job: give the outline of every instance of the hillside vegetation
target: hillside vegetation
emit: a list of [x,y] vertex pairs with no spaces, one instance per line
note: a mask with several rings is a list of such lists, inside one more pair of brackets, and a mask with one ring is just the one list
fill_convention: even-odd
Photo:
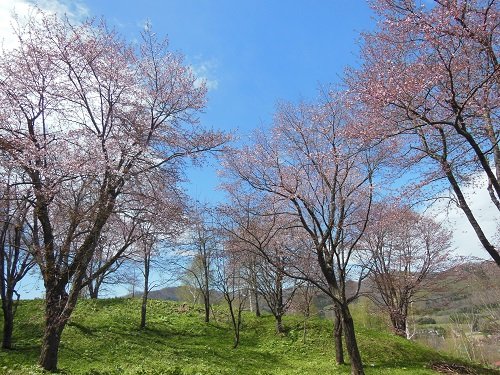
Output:
[[[210,324],[203,323],[203,310],[201,306],[154,300],[149,302],[148,323],[146,330],[139,330],[140,301],[135,299],[112,299],[108,300],[81,300],[62,338],[59,367],[62,374],[178,374],[349,374],[350,366],[337,366],[334,362],[334,353],[332,343],[332,323],[325,319],[310,319],[305,342],[303,335],[303,322],[299,316],[287,316],[285,320],[287,334],[283,336],[275,335],[273,318],[269,316],[257,318],[249,313],[245,314],[240,348],[232,349],[232,334],[225,309],[215,306],[214,318]],[[384,330],[369,328],[366,322],[358,325],[359,343],[368,374],[437,374],[431,369],[432,363],[453,361],[427,348],[392,335]],[[43,301],[21,301],[17,314],[14,338],[15,350],[0,352],[0,374],[37,374],[41,372],[36,365],[39,353],[43,324]],[[499,374],[495,371],[475,368],[475,374]]]

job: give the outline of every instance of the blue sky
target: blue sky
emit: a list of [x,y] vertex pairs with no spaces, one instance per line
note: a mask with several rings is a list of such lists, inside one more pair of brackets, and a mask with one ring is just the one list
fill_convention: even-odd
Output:
[[[198,74],[206,78],[210,88],[208,105],[201,119],[203,126],[233,131],[241,138],[245,138],[254,128],[270,123],[276,102],[282,100],[310,99],[315,97],[319,86],[340,82],[345,66],[357,64],[359,32],[373,28],[372,12],[365,0],[344,1],[339,0],[321,1],[242,1],[176,0],[131,2],[89,0],[81,3],[90,16],[103,17],[128,39],[132,40],[137,37],[145,22],[149,20],[158,36],[168,36],[172,50],[181,51]],[[188,171],[191,182],[185,186],[195,199],[211,201],[220,199],[222,193],[213,190],[218,186],[215,173],[216,165]]]

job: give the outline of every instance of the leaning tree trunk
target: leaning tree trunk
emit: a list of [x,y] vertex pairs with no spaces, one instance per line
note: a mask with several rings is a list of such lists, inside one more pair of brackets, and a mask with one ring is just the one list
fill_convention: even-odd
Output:
[[345,364],[342,339],[343,337],[342,323],[341,314],[339,308],[334,305],[334,341],[335,349],[336,363],[340,365]]
[[341,314],[342,326],[344,333],[346,345],[347,350],[351,364],[351,375],[364,375],[364,371],[361,357],[357,343],[354,327],[353,319],[350,313],[349,309],[347,305],[339,306]]
[[229,309],[231,318],[231,320],[233,327],[234,334],[233,349],[235,349],[238,347],[240,339],[240,314],[238,314],[238,318],[236,315],[234,309],[233,300],[228,296],[226,296],[226,300],[228,304]]
[[446,176],[449,182],[453,189],[459,203],[459,206],[466,216],[480,242],[498,266],[500,267],[500,253],[497,249],[487,238],[481,227],[469,206],[465,197],[460,187],[458,182],[453,174],[451,167],[446,161],[441,161],[442,167],[445,171]]

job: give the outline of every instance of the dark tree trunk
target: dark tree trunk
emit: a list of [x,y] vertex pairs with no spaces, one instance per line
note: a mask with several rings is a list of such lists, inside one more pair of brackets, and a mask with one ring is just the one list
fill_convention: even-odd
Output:
[[406,338],[407,337],[406,333],[407,323],[407,317],[403,314],[399,312],[391,312],[390,315],[391,325],[392,323],[394,333],[399,336]]
[[342,320],[340,311],[338,307],[334,307],[334,341],[335,349],[336,363],[341,365],[345,364],[342,338],[343,340]]
[[146,325],[147,303],[149,291],[149,278],[151,259],[151,250],[149,247],[145,249],[144,256],[144,288],[142,297],[141,312],[141,316],[140,329],[144,329]]
[[307,319],[304,319],[303,326],[303,336],[302,340],[304,344],[306,343],[307,331]]
[[240,314],[238,314],[238,319],[235,314],[233,302],[228,296],[226,299],[229,308],[232,324],[233,325],[234,337],[233,348],[235,349],[239,345],[240,337],[239,326],[240,328]]
[[45,326],[44,335],[42,341],[41,352],[39,361],[39,365],[46,371],[55,372],[57,369],[59,347],[62,333],[68,318],[76,302],[70,306],[65,306],[68,302],[68,296],[62,286],[59,288],[47,288],[46,304],[45,309]]
[[454,191],[455,194],[459,202],[459,206],[463,211],[482,245],[490,255],[497,265],[500,267],[500,254],[493,244],[489,242],[479,223],[478,223],[463,194],[458,182],[453,174],[451,167],[446,161],[441,161],[442,167],[445,172],[447,178]]
[[277,314],[276,316],[275,314],[276,326],[276,333],[281,334],[283,334],[285,331],[284,326],[282,322],[282,316],[281,314]]
[[255,311],[256,317],[261,317],[261,314],[259,302],[259,295],[258,291],[256,287],[254,287],[253,290],[255,301]]
[[274,287],[275,291],[275,299],[276,297],[274,308],[274,314],[276,321],[276,333],[281,334],[285,332],[284,327],[282,322],[282,318],[284,314],[285,307],[283,301],[283,274],[279,271],[276,272],[275,285]]
[[92,299],[98,299],[99,289],[99,287],[97,281],[90,281],[88,285],[89,297]]
[[147,306],[148,294],[149,290],[148,286],[149,282],[149,272],[145,272],[144,288],[142,297],[141,312],[141,318],[140,327],[141,329],[145,328],[146,324]]
[[98,291],[97,289],[91,290],[89,288],[89,297],[92,299],[98,299]]
[[207,290],[205,290],[204,299],[205,317],[205,323],[208,323],[210,320],[210,302],[209,295]]
[[361,356],[357,344],[355,333],[353,320],[347,305],[341,306],[340,307],[342,322],[342,326],[344,333],[346,345],[347,350],[351,364],[351,375],[364,375],[364,371]]
[[234,349],[235,349],[239,346],[240,338],[240,332],[241,318],[241,314],[242,313],[238,312],[238,317],[236,322],[235,333],[233,348]]
[[204,293],[203,293],[205,309],[205,321],[207,324],[210,320],[210,286],[209,282],[210,282],[209,278],[210,272],[208,261],[205,256],[204,261]]
[[14,315],[13,311],[12,300],[10,303],[6,303],[3,307],[4,322],[3,326],[3,330],[2,349],[12,349],[12,343],[13,325]]
[[141,318],[140,327],[141,329],[145,328],[146,324],[147,306],[147,300],[148,298],[147,293],[148,295],[147,291],[143,293],[141,308]]
[[[224,298],[227,302],[230,314],[234,332],[234,336],[233,349],[236,349],[238,346],[240,341],[240,337],[242,309],[244,302],[245,301],[240,299],[235,306],[234,299],[235,298],[231,296],[230,292],[224,291]],[[237,309],[237,311],[234,310]]]
[[12,287],[8,281],[7,284],[7,290],[5,290],[5,286],[2,286],[2,307],[4,323],[3,326],[4,327],[3,331],[2,348],[5,349],[12,349],[12,344],[13,326],[15,311],[15,306],[14,295],[14,291]]
[[[58,324],[52,324],[51,326],[47,326],[45,330],[42,342],[42,346],[39,365],[44,369],[51,372],[55,372],[57,370],[58,356],[58,352],[61,338],[61,334],[65,325],[60,323]],[[48,324],[48,321],[45,322]]]

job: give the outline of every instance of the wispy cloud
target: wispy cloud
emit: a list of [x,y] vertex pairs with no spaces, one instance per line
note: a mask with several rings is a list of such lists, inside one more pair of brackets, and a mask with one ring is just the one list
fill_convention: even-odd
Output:
[[31,13],[37,8],[49,13],[54,13],[60,15],[65,15],[72,20],[78,21],[88,16],[89,12],[85,5],[81,2],[77,0],[12,0],[0,2],[0,41],[5,49],[11,48],[15,43],[15,37],[12,30],[13,16],[24,17]]
[[196,77],[199,83],[205,82],[206,86],[209,91],[216,90],[218,87],[218,81],[215,77],[215,72],[217,65],[214,61],[203,61],[196,64],[191,65],[191,68]]

